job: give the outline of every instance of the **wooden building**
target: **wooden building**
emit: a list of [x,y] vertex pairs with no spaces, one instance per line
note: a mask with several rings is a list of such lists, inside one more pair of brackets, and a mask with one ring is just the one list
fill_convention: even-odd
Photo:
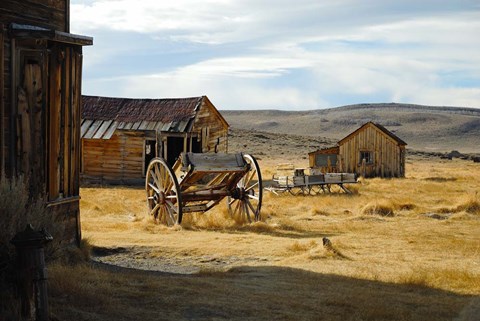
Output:
[[171,166],[182,152],[228,152],[228,124],[222,116],[206,96],[189,98],[171,99],[137,99],[83,96],[83,105],[81,130],[82,144],[82,177],[85,182],[107,184],[123,184],[132,185],[144,183],[146,169],[151,159],[157,156],[163,157]]
[[406,143],[398,137],[381,125],[373,122],[368,122],[339,141],[337,146],[309,153],[310,167],[321,172],[342,172],[353,173],[365,177],[405,177],[405,163]]
[[339,141],[340,166],[342,171],[353,173],[366,177],[405,177],[405,157],[406,143],[391,132],[381,125],[372,122],[368,122],[344,138]]
[[309,164],[310,170],[312,175],[329,173],[333,173],[337,172],[337,162],[339,151],[338,145],[333,147],[325,148],[309,153]]
[[81,89],[82,71],[82,46],[92,45],[92,38],[69,33],[69,0],[1,0],[0,6],[0,169],[8,177],[21,176],[28,177],[31,197],[47,197],[48,208],[58,214],[58,218],[66,222],[65,238],[72,240],[80,238],[79,217],[80,126]]

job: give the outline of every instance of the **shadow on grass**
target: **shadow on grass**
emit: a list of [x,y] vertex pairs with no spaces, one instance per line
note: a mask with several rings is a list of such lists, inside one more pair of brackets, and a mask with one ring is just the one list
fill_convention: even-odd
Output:
[[[51,310],[57,319],[62,320],[229,320],[412,320],[453,320],[463,314],[459,321],[471,320],[466,312],[474,297],[412,284],[394,284],[326,274],[315,273],[298,269],[278,267],[238,267],[225,272],[208,272],[192,275],[178,275],[98,265],[89,268],[67,267],[51,267]],[[65,277],[66,273],[71,284],[63,287],[56,286],[56,279]]]
[[329,237],[339,235],[330,233],[329,234],[321,233],[317,231],[312,231],[295,226],[285,225],[271,225],[261,222],[259,223],[255,223],[243,225],[238,225],[221,227],[198,227],[194,226],[182,227],[186,230],[195,232],[196,231],[207,231],[234,234],[245,234],[252,233],[277,237],[297,239],[312,238],[318,238]]

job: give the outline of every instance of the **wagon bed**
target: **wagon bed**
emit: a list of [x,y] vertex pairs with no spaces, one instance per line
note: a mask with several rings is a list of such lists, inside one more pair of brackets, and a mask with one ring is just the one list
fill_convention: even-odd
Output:
[[328,193],[332,192],[332,186],[337,186],[345,193],[352,194],[344,184],[357,183],[357,178],[355,174],[349,173],[330,173],[310,175],[305,175],[302,169],[296,169],[294,175],[273,175],[272,181],[272,185],[266,189],[276,194],[284,192],[288,192],[294,195],[304,194],[305,195],[313,195],[321,193]]

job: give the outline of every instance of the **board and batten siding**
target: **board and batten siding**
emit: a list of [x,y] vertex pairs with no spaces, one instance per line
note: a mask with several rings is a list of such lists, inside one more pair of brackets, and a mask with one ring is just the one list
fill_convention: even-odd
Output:
[[192,131],[197,133],[202,140],[202,152],[219,152],[224,153],[228,152],[228,125],[223,120],[214,107],[210,106],[209,102],[203,101],[194,123]]
[[104,183],[115,184],[136,184],[143,183],[144,150],[145,134],[142,132],[117,130],[113,136],[108,140],[100,139],[83,139],[83,162],[82,171],[83,173],[82,178],[86,179],[90,182],[104,184]]
[[7,178],[22,175],[28,179],[30,196],[34,198],[39,197],[45,201],[45,205],[52,214],[65,227],[62,242],[80,242],[81,234],[79,208],[80,121],[83,46],[93,44],[93,38],[69,34],[69,0],[0,0],[0,169]]
[[[405,146],[399,145],[397,141],[371,124],[359,130],[349,137],[340,142],[339,147],[339,154],[341,157],[341,170],[347,172],[355,173],[369,177],[379,176],[380,177],[404,177],[404,170]],[[360,152],[371,152],[374,160],[369,164],[362,164],[360,157]]]

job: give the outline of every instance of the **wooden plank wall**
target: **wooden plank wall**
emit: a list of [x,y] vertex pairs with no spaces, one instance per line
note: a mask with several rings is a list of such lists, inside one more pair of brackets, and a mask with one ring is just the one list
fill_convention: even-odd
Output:
[[34,194],[46,187],[50,201],[72,196],[79,196],[79,172],[78,168],[80,153],[79,139],[80,123],[80,104],[81,62],[82,58],[81,47],[73,47],[56,44],[50,47],[48,53],[45,46],[37,48],[28,41],[17,42],[14,48],[15,59],[13,77],[15,84],[12,90],[12,96],[16,97],[17,105],[12,105],[10,113],[14,116],[15,122],[10,122],[9,127],[15,129],[16,135],[10,135],[9,154],[11,171],[31,177],[31,189]]
[[224,125],[220,119],[212,109],[213,107],[208,105],[207,103],[203,102],[201,108],[198,113],[192,131],[198,133],[199,137],[206,138],[207,141],[202,142],[202,144],[205,144],[203,152],[220,152],[224,153],[228,152],[228,128]]
[[86,182],[104,184],[136,184],[144,182],[143,173],[143,159],[145,135],[143,132],[117,130],[111,138],[107,140],[99,139],[83,139],[83,167],[82,180]]
[[2,106],[3,118],[1,119],[3,127],[2,137],[3,143],[3,168],[8,175],[11,175],[13,154],[11,149],[7,147],[12,143],[11,126],[11,122],[14,119],[11,117],[12,107],[12,87],[11,83],[12,79],[11,74],[12,70],[11,47],[12,42],[8,35],[7,31],[5,27],[2,33],[3,39],[3,45],[1,49],[3,55],[2,66],[0,67],[3,71],[1,75],[2,89],[3,98],[0,104]]
[[69,12],[68,14],[69,0],[0,0],[0,20],[6,24],[8,24],[12,22],[22,24],[28,24],[56,30],[65,32],[69,32]]
[[4,102],[5,88],[4,81],[5,77],[4,70],[5,63],[4,52],[4,29],[3,24],[0,23],[0,175],[4,173],[5,167],[5,157],[6,153],[5,146],[5,125],[7,122],[5,115]]
[[386,134],[372,125],[365,127],[349,139],[340,145],[340,152],[342,167],[342,171],[359,174],[363,174],[362,160],[360,160],[360,151],[369,151],[373,152],[374,161],[373,164],[366,164],[365,169],[365,176],[370,177],[400,177],[404,175],[404,170],[401,166],[401,148],[396,141]]

